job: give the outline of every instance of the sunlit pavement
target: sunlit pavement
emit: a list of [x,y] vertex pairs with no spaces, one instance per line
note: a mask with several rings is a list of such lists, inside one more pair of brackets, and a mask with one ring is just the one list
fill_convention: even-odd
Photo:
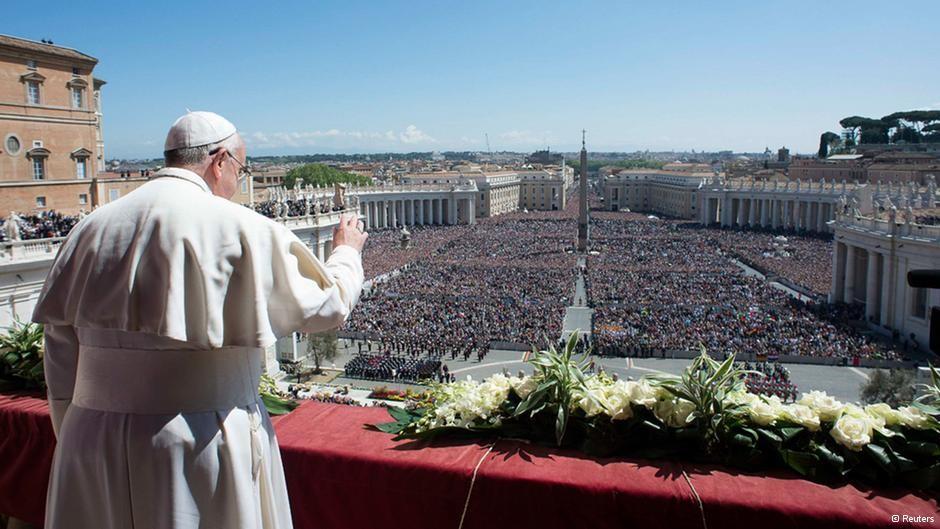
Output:
[[[849,367],[800,364],[785,364],[791,375],[791,379],[801,392],[812,390],[820,390],[846,402],[858,402],[861,384],[867,379],[870,369]],[[444,363],[459,380],[470,376],[477,381],[505,370],[514,375],[521,371],[531,374],[534,369],[523,361],[524,351],[491,350],[482,363],[471,357],[470,361],[444,359]],[[608,358],[594,357],[596,367],[602,367],[607,373],[616,373],[621,377],[639,378],[652,373],[680,374],[691,361],[683,359],[632,359],[632,368],[628,368],[628,360],[624,358]],[[423,389],[418,385],[356,379],[339,376],[332,381],[332,385],[368,388],[382,386],[399,389]],[[351,347],[344,350],[335,361],[338,370],[358,352],[358,347]]]

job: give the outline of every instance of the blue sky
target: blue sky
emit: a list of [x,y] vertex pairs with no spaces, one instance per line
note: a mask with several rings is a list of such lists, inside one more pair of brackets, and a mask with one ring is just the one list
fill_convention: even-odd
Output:
[[247,138],[251,154],[485,149],[484,132],[494,150],[531,150],[548,145],[554,150],[579,149],[581,127],[587,129],[590,150],[761,150],[785,145],[799,152],[814,152],[820,132],[838,129],[838,119],[854,114],[877,117],[899,110],[940,107],[940,39],[935,38],[940,5],[936,0],[895,2],[676,2],[580,1],[576,2],[450,1],[346,2],[51,2],[38,17],[28,1],[5,5],[0,32],[33,39],[49,38],[99,58],[95,74],[108,82],[104,89],[105,135],[108,157],[160,157],[166,128],[186,109],[217,111],[232,120]]

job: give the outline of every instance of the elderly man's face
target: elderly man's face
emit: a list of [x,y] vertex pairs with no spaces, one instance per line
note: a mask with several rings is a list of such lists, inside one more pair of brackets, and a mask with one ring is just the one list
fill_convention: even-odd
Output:
[[239,183],[240,164],[244,165],[246,160],[246,148],[243,141],[239,141],[238,147],[230,152],[225,152],[221,151],[217,153],[212,168],[216,178],[215,185],[210,185],[214,194],[223,198],[231,199],[238,189]]
[[239,142],[239,147],[232,153],[233,157],[230,157],[225,181],[226,185],[226,193],[225,198],[231,198],[237,192],[239,184],[239,176],[241,167],[246,165],[246,148],[243,142]]

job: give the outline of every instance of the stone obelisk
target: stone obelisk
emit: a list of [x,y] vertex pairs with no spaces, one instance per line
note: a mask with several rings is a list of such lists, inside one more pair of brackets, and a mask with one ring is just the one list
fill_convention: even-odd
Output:
[[587,155],[585,139],[585,132],[587,131],[582,130],[582,149],[580,153],[580,170],[579,193],[579,213],[578,236],[578,252],[586,252],[588,247],[588,204],[587,193],[588,189],[587,176],[588,171],[587,166]]

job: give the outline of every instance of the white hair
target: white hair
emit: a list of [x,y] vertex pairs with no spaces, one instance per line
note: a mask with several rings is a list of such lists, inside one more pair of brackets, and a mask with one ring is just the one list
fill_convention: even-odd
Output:
[[236,133],[219,142],[196,147],[185,147],[164,152],[165,166],[170,167],[182,167],[197,166],[205,163],[210,154],[221,148],[225,148],[229,152],[233,153],[241,146],[240,134]]

